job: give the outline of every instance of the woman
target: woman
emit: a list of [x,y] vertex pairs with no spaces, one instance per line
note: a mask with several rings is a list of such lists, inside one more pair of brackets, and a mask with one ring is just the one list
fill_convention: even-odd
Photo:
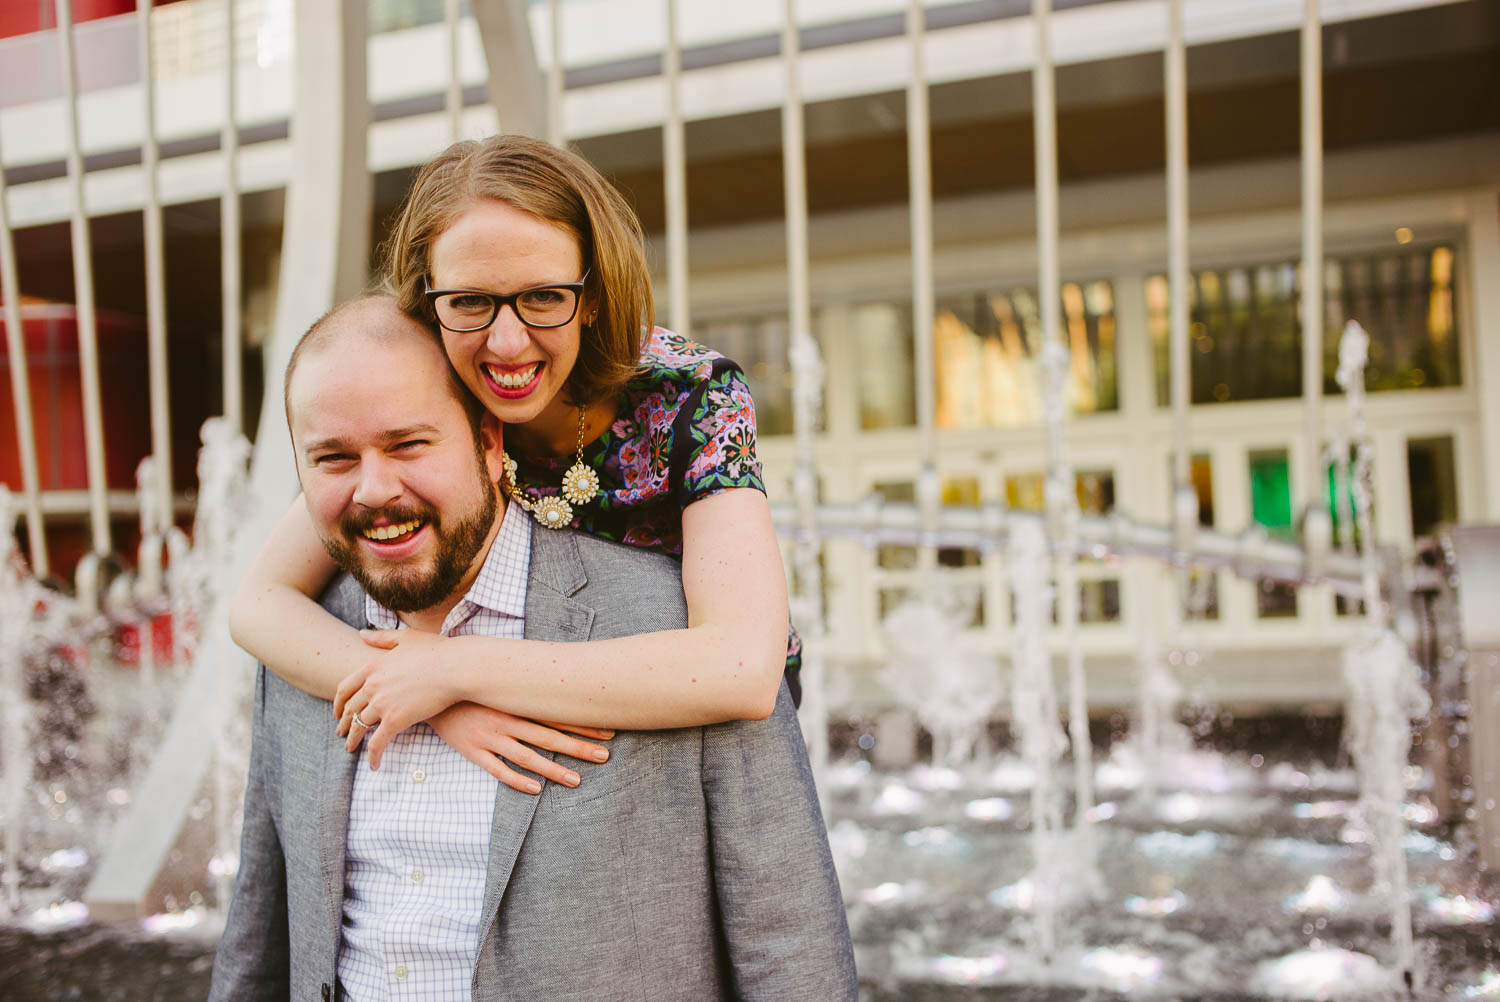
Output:
[[681,556],[690,627],[619,640],[567,645],[476,637],[444,638],[412,631],[355,633],[312,602],[335,572],[300,498],[277,526],[236,595],[229,619],[234,640],[292,683],[317,697],[332,698],[351,751],[373,729],[367,749],[373,768],[393,735],[426,719],[450,745],[510,786],[536,793],[541,785],[507,767],[501,758],[554,781],[577,785],[577,775],[527,745],[593,760],[603,749],[560,731],[607,739],[612,728],[652,729],[765,717],[772,708],[784,670],[794,686],[799,644],[788,632],[784,575],[755,456],[753,403],[737,368],[710,351],[651,325],[652,299],[639,224],[617,192],[582,158],[534,139],[501,136],[452,146],[420,171],[386,247],[387,281],[404,312],[440,328],[446,351],[461,380],[504,425],[509,498],[538,518],[537,532],[568,525],[625,543]]

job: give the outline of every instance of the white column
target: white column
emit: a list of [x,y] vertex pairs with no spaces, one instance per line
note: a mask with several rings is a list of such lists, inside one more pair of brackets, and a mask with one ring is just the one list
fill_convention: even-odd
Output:
[[691,337],[691,327],[688,285],[686,182],[685,177],[685,141],[680,89],[680,51],[677,31],[676,0],[665,0],[666,34],[663,55],[663,76],[667,97],[667,111],[663,127],[667,261],[669,294],[669,324],[675,332],[685,337]]
[[912,280],[912,298],[916,391],[915,397],[923,473],[930,477],[935,464],[935,386],[933,332],[935,301],[933,277],[933,246],[929,101],[925,69],[925,15],[922,0],[910,0],[906,20],[911,65],[906,95]]
[[[23,324],[20,309],[20,295],[13,235],[9,224],[8,203],[3,167],[4,159],[0,154],[0,299],[3,303],[16,429],[32,573],[41,578],[50,573],[41,508],[34,425],[29,389],[29,371]],[[13,531],[11,526],[6,526],[5,532]]]
[[71,0],[55,0],[61,57],[68,142],[66,162],[72,196],[71,243],[75,286],[77,331],[80,364],[92,550],[95,557],[108,555],[112,548],[108,507],[95,300],[92,273],[92,253],[84,195],[84,168],[80,139],[77,82]]
[[241,335],[241,221],[238,164],[239,145],[237,109],[236,0],[225,0],[226,34],[225,99],[225,117],[220,136],[224,170],[224,188],[221,198],[222,379],[223,383],[223,412],[236,430],[243,426]]
[[821,401],[827,367],[819,363],[813,347],[808,271],[809,265],[804,124],[799,72],[800,42],[794,0],[785,0],[781,45],[785,79],[782,127],[785,211],[789,300],[789,358],[794,381],[794,424],[796,461],[793,481],[798,518],[795,558],[797,589],[793,621],[803,640],[802,680],[804,733],[815,774],[823,772],[828,760],[828,709],[825,692],[826,612],[822,598],[821,541],[817,535],[818,469],[816,458],[817,403]]
[[553,145],[561,147],[566,143],[566,135],[563,123],[563,96],[565,88],[561,0],[547,0],[551,29],[551,63],[548,74],[548,138]]
[[[1189,420],[1191,376],[1191,362],[1188,343],[1189,311],[1188,200],[1187,176],[1188,168],[1186,103],[1187,86],[1182,0],[1169,0],[1168,42],[1165,59],[1166,81],[1166,123],[1167,227],[1168,245],[1170,394],[1173,422],[1173,480],[1177,492],[1190,488]],[[1180,518],[1184,515],[1174,509],[1174,516]]]
[[444,9],[448,60],[448,77],[445,95],[445,112],[448,118],[450,141],[455,142],[462,138],[463,94],[460,60],[460,0],[445,0]]
[[1323,207],[1322,54],[1319,0],[1307,0],[1301,38],[1302,200],[1301,322],[1303,342],[1303,368],[1304,446],[1301,466],[1303,490],[1307,510],[1324,508],[1321,417],[1323,376],[1323,327],[1324,305],[1322,211]]
[[143,99],[142,173],[145,188],[143,212],[151,434],[156,484],[151,498],[156,508],[154,523],[162,532],[173,523],[170,394],[166,316],[163,222],[158,180],[159,153],[155,118],[156,84],[152,51],[151,0],[137,0],[138,51]]
[[[1457,258],[1462,270],[1456,283],[1470,298],[1473,329],[1466,340],[1474,349],[1466,355],[1465,381],[1480,387],[1500,387],[1500,284],[1493,279],[1500,271],[1500,197],[1492,190],[1483,195],[1471,198],[1468,204],[1467,253]],[[1483,507],[1463,512],[1466,519],[1500,523],[1500,393],[1479,393],[1479,469],[1482,477]]]

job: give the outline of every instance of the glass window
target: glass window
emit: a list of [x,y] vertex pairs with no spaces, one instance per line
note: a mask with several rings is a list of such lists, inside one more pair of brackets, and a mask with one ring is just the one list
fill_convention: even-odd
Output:
[[1407,453],[1412,534],[1414,538],[1430,535],[1438,526],[1457,521],[1459,517],[1453,439],[1449,436],[1408,440]]
[[[1032,425],[1041,422],[1042,383],[1037,359],[1043,340],[1036,289],[1014,288],[1006,291],[980,291],[939,297],[934,325],[934,350],[937,385],[935,422],[939,428],[994,428]],[[1071,350],[1072,363],[1066,384],[1068,404],[1075,415],[1118,409],[1113,288],[1107,280],[1062,285],[1062,320]]]
[[[1324,393],[1337,394],[1338,343],[1347,320],[1358,320],[1372,338],[1365,387],[1371,391],[1461,385],[1461,376],[1454,313],[1454,248],[1445,245],[1377,254],[1325,259]],[[1285,261],[1194,272],[1190,284],[1191,400],[1196,403],[1299,397],[1301,393],[1300,273],[1297,261]],[[1165,275],[1152,275],[1146,282],[1148,322],[1155,348],[1158,405],[1169,404],[1169,290]]]
[[[1248,457],[1250,478],[1252,519],[1267,530],[1273,538],[1291,539],[1295,537],[1289,481],[1289,465],[1286,450],[1252,451]],[[1258,615],[1264,618],[1294,617],[1297,612],[1296,590],[1290,584],[1261,580],[1257,594]]]
[[[694,339],[738,363],[744,372],[756,406],[757,430],[759,436],[791,434],[794,430],[792,378],[789,361],[789,331],[786,315],[775,314],[693,320]],[[823,430],[822,418],[819,414],[818,432]]]

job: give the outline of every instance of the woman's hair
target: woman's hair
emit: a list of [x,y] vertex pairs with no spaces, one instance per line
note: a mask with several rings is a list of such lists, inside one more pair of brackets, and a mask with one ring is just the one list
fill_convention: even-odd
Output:
[[403,312],[435,326],[437,321],[424,293],[430,272],[433,243],[467,210],[485,198],[500,201],[567,228],[576,238],[588,278],[579,310],[585,321],[591,305],[597,308],[597,321],[583,324],[578,357],[564,387],[573,402],[587,404],[617,395],[637,369],[643,330],[653,324],[653,301],[640,224],[628,204],[591,164],[576,153],[521,135],[497,135],[484,140],[456,142],[424,166],[417,175],[383,249],[385,280]]

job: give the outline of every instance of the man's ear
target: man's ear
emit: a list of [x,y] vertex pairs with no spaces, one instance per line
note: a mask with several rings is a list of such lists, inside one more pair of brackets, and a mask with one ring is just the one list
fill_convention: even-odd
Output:
[[479,426],[480,446],[484,456],[488,473],[492,482],[499,483],[503,474],[503,440],[502,425],[498,417],[486,410],[481,417]]

